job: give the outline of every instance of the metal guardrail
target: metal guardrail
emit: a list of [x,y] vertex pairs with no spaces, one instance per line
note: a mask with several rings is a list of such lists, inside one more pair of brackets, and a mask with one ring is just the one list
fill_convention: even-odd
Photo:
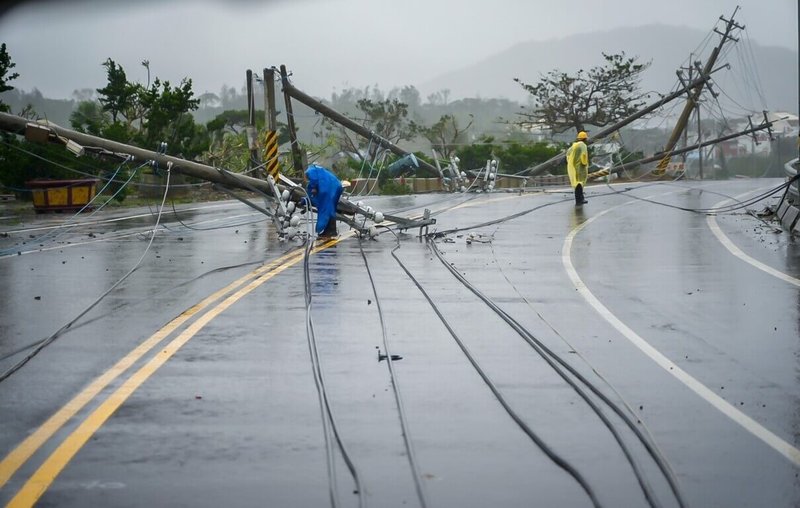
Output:
[[[796,205],[800,205],[800,179],[788,188],[788,198],[790,202]],[[784,164],[785,175],[788,180],[796,176],[798,172],[798,162],[800,159],[793,159]]]

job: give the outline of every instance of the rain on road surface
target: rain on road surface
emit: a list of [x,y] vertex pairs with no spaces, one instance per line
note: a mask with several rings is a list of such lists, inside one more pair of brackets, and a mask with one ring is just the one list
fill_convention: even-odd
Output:
[[373,242],[342,234],[336,242],[319,243],[308,261],[311,318],[308,322],[303,245],[280,243],[262,215],[234,201],[165,209],[152,246],[147,249],[157,209],[95,214],[90,225],[62,228],[68,216],[40,216],[22,225],[1,218],[0,259],[0,372],[5,372],[86,309],[145,256],[136,271],[24,366],[0,383],[0,503],[16,506],[399,506],[603,506],[788,507],[800,505],[798,434],[800,303],[800,247],[787,233],[778,233],[743,210],[711,217],[653,203],[697,209],[716,207],[730,197],[744,199],[781,182],[775,179],[590,187],[588,205],[576,210],[567,192],[367,198],[375,209],[409,216],[429,207],[436,215],[438,232],[461,228],[427,243],[413,231],[382,234]]

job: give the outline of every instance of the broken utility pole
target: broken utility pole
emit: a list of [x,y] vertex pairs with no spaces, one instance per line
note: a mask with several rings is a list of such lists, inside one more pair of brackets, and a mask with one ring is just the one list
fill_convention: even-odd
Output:
[[740,132],[705,141],[692,145],[673,150],[668,153],[662,151],[653,156],[626,163],[589,174],[589,178],[596,178],[620,172],[626,169],[630,169],[644,164],[703,148],[707,146],[714,145],[738,137],[771,128],[772,122],[767,121],[755,127],[750,128]]
[[[161,167],[170,169],[170,171],[214,183],[225,187],[258,192],[267,198],[276,202],[280,199],[279,195],[288,190],[290,200],[296,201],[305,196],[305,190],[298,186],[286,186],[213,167],[200,163],[141,148],[64,128],[50,123],[39,123],[11,114],[0,112],[0,130],[27,136],[29,140],[37,142],[65,144],[70,141],[81,149],[93,148],[115,155],[128,154],[141,161],[154,161]],[[340,200],[337,206],[337,218],[357,227],[350,216],[356,213],[363,213],[356,205],[346,200]],[[391,216],[384,214],[387,219],[396,221],[403,227],[421,227],[436,222],[428,216],[418,220]],[[263,209],[238,196],[233,196],[263,213]]]
[[71,140],[84,147],[95,147],[119,154],[129,154],[141,161],[156,161],[161,168],[170,166],[177,173],[224,185],[228,185],[249,191],[253,188],[265,193],[271,193],[268,183],[262,180],[243,175],[231,173],[203,164],[118,142],[68,129],[49,123],[37,123],[22,117],[0,112],[0,129],[11,132],[24,135],[37,131],[46,131],[50,141],[61,142],[58,138]]
[[[638,119],[650,113],[672,101],[680,97],[689,90],[704,83],[710,79],[710,75],[703,75],[694,81],[674,92],[661,98],[661,99],[613,125],[599,131],[590,136],[588,144],[592,143],[607,136]],[[535,176],[543,172],[554,165],[565,162],[566,152],[563,152],[531,168],[522,171],[517,175],[526,175]],[[710,74],[716,72],[720,68],[712,70]]]
[[[379,136],[338,112],[311,97],[290,84],[287,77],[284,65],[281,65],[282,84],[288,107],[289,103],[289,97],[293,98],[346,128],[402,157],[412,153],[402,149],[391,142]],[[436,167],[422,160],[418,160],[419,166],[427,169],[435,173],[439,173]]]
[[[671,135],[663,151],[668,154],[659,163],[654,173],[658,174],[664,172],[671,159],[671,154],[688,122],[690,114],[697,107],[699,99],[703,89],[703,84],[700,84],[688,92],[688,97],[685,106],[678,119]],[[700,73],[701,77],[708,76],[713,68],[724,44],[729,39],[736,41],[737,40],[730,35],[734,28],[744,29],[744,27],[735,23],[733,18],[740,7],[737,6],[730,20],[727,20],[721,16],[719,18],[726,22],[726,27],[724,33],[715,30],[718,34],[722,35],[720,42],[712,51],[703,69],[697,69]]]

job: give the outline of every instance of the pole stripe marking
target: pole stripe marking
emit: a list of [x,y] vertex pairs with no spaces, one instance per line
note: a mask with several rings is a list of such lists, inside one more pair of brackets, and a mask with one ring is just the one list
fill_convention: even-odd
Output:
[[273,176],[273,178],[277,178],[279,170],[278,159],[278,151],[277,134],[275,131],[267,130],[265,139],[267,167],[267,171],[269,175]]

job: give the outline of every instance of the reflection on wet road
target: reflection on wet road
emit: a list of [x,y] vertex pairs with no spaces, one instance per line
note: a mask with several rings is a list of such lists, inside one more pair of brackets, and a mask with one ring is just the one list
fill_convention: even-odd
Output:
[[[320,366],[341,439],[360,473],[363,492],[355,492],[341,453],[333,453],[327,466],[322,419],[306,342],[302,246],[279,243],[266,220],[237,203],[226,202],[167,213],[141,268],[0,386],[0,502],[67,506],[151,504],[315,506],[330,504],[333,491],[338,505],[429,506],[702,506],[795,506],[800,500],[797,479],[798,336],[800,255],[792,237],[775,233],[746,213],[719,214],[711,227],[705,216],[673,208],[712,208],[725,195],[744,195],[778,180],[589,189],[589,203],[576,209],[562,193],[493,194],[451,199],[440,195],[367,198],[375,209],[413,215],[428,207],[436,214],[438,231],[460,230],[438,237],[434,246],[408,232],[398,232],[400,248],[388,231],[372,242],[343,235],[335,246],[322,244],[309,261],[313,319]],[[0,259],[0,370],[6,370],[94,301],[143,255],[154,220],[145,210],[62,229],[52,217],[37,217],[35,223],[5,228],[0,247],[12,255]],[[788,278],[777,278],[733,255],[726,241],[745,255]],[[388,344],[397,358],[390,369],[375,354]],[[406,432],[416,453],[417,474],[407,458]],[[399,387],[406,426],[401,425],[393,382]]]

